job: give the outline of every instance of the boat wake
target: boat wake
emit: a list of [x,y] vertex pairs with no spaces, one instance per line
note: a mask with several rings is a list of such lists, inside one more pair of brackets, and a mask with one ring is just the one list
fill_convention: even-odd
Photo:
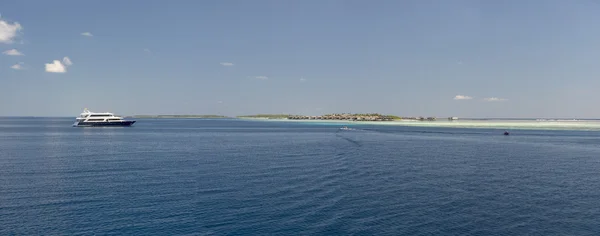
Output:
[[336,130],[336,136],[349,142],[355,145],[356,146],[362,146],[362,144],[361,143],[357,141],[344,136],[340,134],[341,132],[346,131],[352,130],[356,130],[357,129],[349,128],[345,126],[345,127],[340,128],[337,132]]

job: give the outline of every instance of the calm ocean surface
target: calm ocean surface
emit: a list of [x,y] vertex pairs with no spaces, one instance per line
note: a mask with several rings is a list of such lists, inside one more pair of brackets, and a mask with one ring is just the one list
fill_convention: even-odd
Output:
[[139,119],[134,127],[88,128],[71,127],[74,118],[0,118],[0,235],[61,235],[68,234],[171,235],[175,234],[208,235],[549,235],[598,235],[600,231],[600,132],[581,131],[513,130],[510,136],[502,136],[503,130],[485,129],[352,125],[350,131],[339,130],[340,125],[331,124],[229,120],[197,120]]

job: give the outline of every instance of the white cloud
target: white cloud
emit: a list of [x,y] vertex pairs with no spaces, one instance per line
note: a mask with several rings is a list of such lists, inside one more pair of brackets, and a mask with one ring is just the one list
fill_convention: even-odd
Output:
[[67,57],[64,57],[62,61],[62,62],[58,60],[54,60],[52,61],[54,62],[45,64],[45,68],[46,72],[57,73],[63,73],[67,72],[66,68],[72,64],[71,60]]
[[254,76],[254,78],[263,80],[267,80],[269,78],[266,76]]
[[94,35],[89,32],[85,32],[80,34],[83,36],[91,37]]
[[15,49],[9,49],[11,50],[4,51],[3,54],[13,56],[21,56],[25,54],[23,54],[17,50]]
[[4,43],[8,44],[12,43],[14,38],[16,38],[17,34],[21,29],[22,31],[22,27],[18,22],[12,23],[0,19],[0,43]]
[[20,62],[10,67],[15,70],[20,70],[24,69],[23,66],[24,63],[22,62]]
[[506,101],[508,99],[493,97],[489,97],[491,98],[484,98],[485,101],[492,102],[502,101]]
[[464,95],[456,95],[454,98],[454,100],[468,100],[472,99],[472,97]]
[[305,78],[301,77],[300,80],[301,82],[305,82],[307,80]]
[[220,64],[223,66],[232,66],[235,64],[228,62],[221,62]]
[[66,71],[66,67],[58,60],[53,60],[53,63],[47,64],[45,64],[45,68],[46,72],[57,73],[65,73]]

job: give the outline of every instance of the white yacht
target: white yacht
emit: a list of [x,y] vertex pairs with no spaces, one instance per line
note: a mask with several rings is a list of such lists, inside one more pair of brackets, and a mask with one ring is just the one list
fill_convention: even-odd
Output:
[[130,126],[132,125],[137,121],[133,120],[124,120],[121,116],[116,116],[112,113],[108,112],[96,113],[98,112],[92,112],[85,108],[83,112],[76,118],[76,122],[72,126]]

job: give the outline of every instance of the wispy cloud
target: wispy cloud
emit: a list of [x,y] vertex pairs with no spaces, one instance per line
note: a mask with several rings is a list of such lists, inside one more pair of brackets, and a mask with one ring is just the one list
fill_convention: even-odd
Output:
[[305,82],[307,80],[305,78],[301,77],[300,80],[301,82]]
[[64,57],[63,59],[63,63],[67,66],[69,66],[73,64],[69,58],[68,57]]
[[234,66],[234,64],[230,62],[221,62],[220,65],[225,66]]
[[67,71],[67,67],[72,65],[73,64],[71,60],[67,57],[64,57],[62,61],[62,62],[58,60],[54,60],[52,61],[54,62],[45,64],[45,68],[46,72],[55,73],[66,73]]
[[3,52],[3,54],[11,56],[20,56],[24,55],[24,54],[15,49],[9,49],[11,50],[7,50]]
[[473,98],[471,96],[461,95],[456,95],[454,98],[454,100],[469,100]]
[[22,62],[20,62],[10,67],[11,68],[15,70],[20,70],[24,69],[23,65],[25,64]]
[[266,76],[255,76],[253,78],[262,80],[266,80],[269,78]]
[[494,97],[489,97],[491,98],[484,98],[485,101],[492,102],[507,101],[507,99]]
[[88,32],[81,33],[82,36],[93,37],[93,34],[89,32]]
[[17,22],[11,23],[7,21],[0,19],[0,43],[4,43],[8,44],[13,43],[14,37],[15,39],[18,33],[18,32],[22,30],[23,29],[21,25]]
[[153,52],[149,49],[148,48],[144,48],[143,51],[146,55],[153,56],[154,56]]

